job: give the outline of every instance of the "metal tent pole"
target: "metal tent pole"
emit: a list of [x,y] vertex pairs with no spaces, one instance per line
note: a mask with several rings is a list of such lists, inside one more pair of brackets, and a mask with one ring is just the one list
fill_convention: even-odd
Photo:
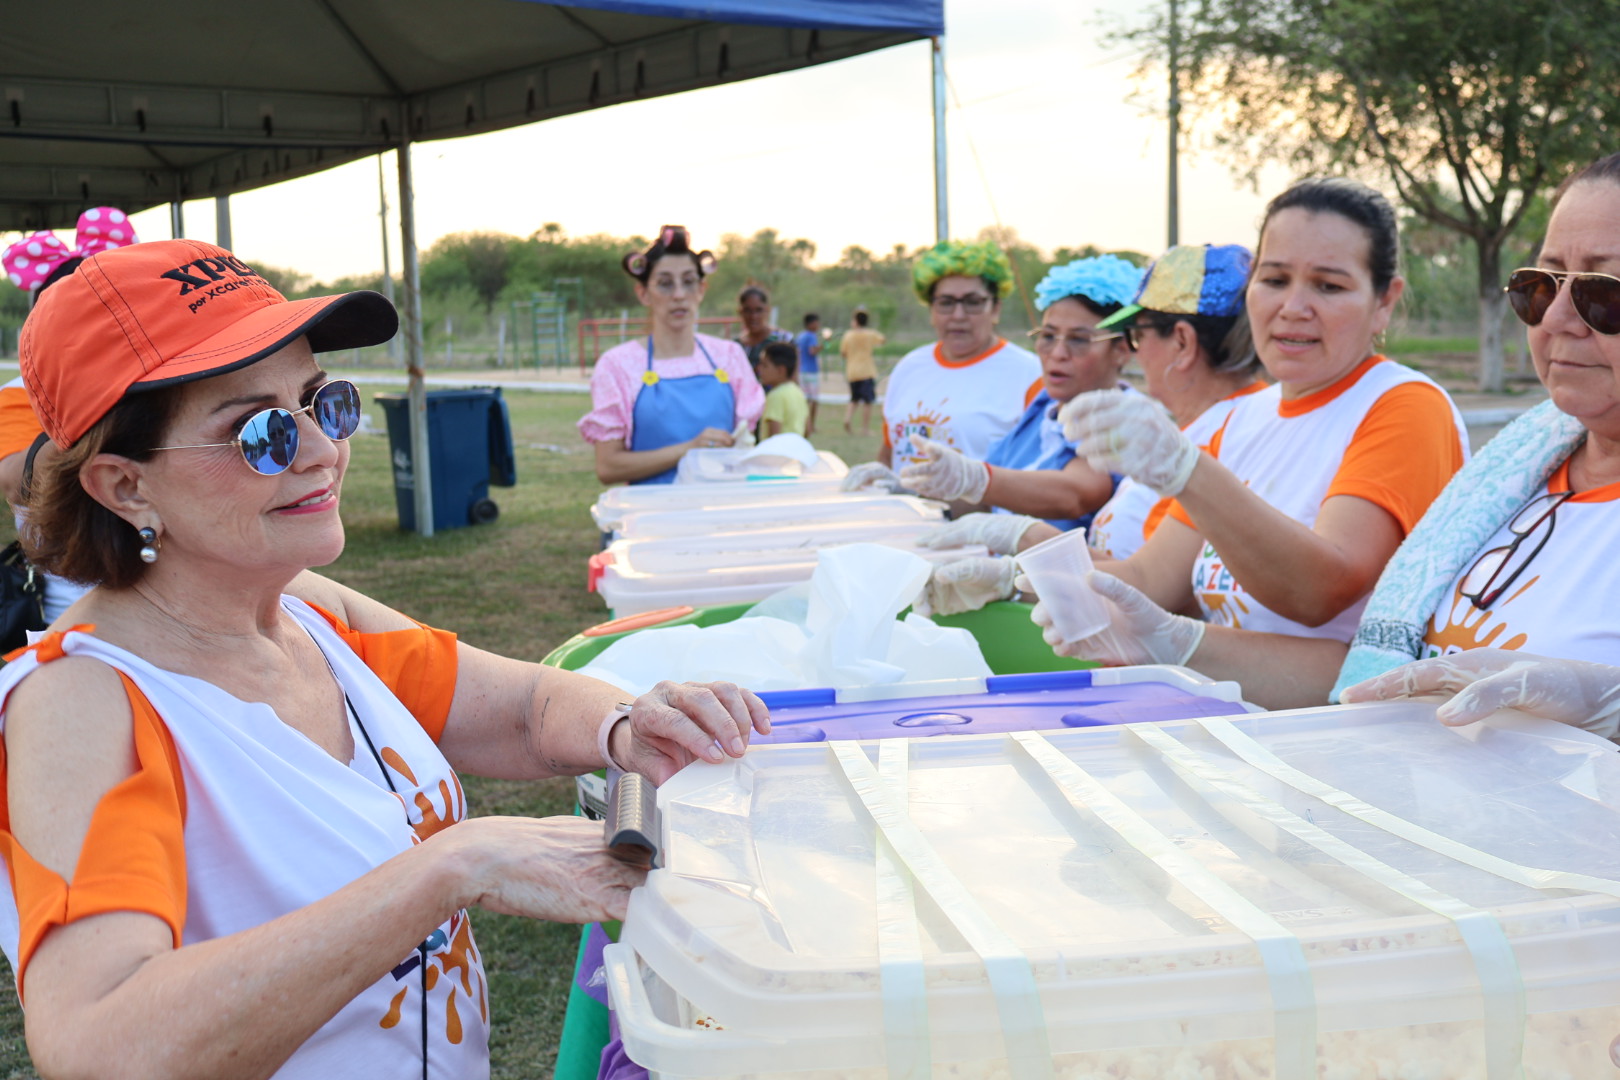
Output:
[[936,221],[936,240],[942,242],[949,239],[947,181],[946,137],[945,132],[946,84],[942,37],[936,36],[931,38],[934,134],[934,178]]
[[170,203],[171,237],[175,239],[181,239],[185,237],[184,227],[183,204],[178,200]]
[[232,237],[230,203],[228,194],[215,197],[216,237],[217,246],[229,250],[234,250],[232,244]]
[[408,118],[397,148],[403,278],[403,321],[408,387],[414,503],[417,533],[425,537],[433,536],[431,468],[423,362],[423,339],[419,271],[414,218],[414,194],[411,166],[411,143]]

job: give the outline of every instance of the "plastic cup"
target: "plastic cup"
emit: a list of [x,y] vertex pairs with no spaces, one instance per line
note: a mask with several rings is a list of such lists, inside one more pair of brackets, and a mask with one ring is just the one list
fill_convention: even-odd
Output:
[[1109,625],[1110,617],[1103,600],[1089,586],[1087,578],[1093,568],[1084,528],[1066,531],[1016,555],[1015,559],[1052,618],[1054,627],[1066,641],[1077,641],[1098,633]]

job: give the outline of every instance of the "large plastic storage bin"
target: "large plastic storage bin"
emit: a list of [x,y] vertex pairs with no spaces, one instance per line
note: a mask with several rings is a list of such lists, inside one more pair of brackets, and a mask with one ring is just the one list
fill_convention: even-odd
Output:
[[718,483],[728,485],[761,481],[781,482],[838,483],[848,474],[848,467],[839,456],[829,451],[819,451],[814,465],[807,469],[796,463],[786,470],[770,469],[762,465],[751,467],[743,461],[753,451],[753,447],[721,447],[689,450],[682,457],[677,467],[676,485],[685,485]]
[[841,492],[837,479],[811,480],[798,479],[735,484],[675,485],[627,485],[611,487],[603,491],[591,508],[592,518],[602,532],[614,532],[627,515],[650,511],[684,510],[778,503],[789,503],[839,498],[860,500],[878,497],[874,492]]
[[[975,637],[991,670],[999,676],[1041,672],[1082,673],[1094,663],[1056,656],[1041,638],[1039,629],[1030,621],[1028,605],[998,601],[974,612],[936,617],[935,622],[965,628]],[[590,627],[553,650],[542,662],[569,671],[585,667],[610,645],[628,635],[663,626],[721,624],[745,616],[751,603],[701,608],[675,607],[624,617]],[[1119,686],[1121,690],[1091,697],[1087,710],[1116,708],[1123,697],[1155,693],[1159,682],[1175,688],[1181,697],[1207,703],[1199,708],[1225,709],[1223,703],[1236,698],[1232,684],[1217,684],[1178,669],[1147,667],[1085,673],[1095,686]],[[596,1080],[601,1050],[608,1040],[607,1010],[581,990],[578,970],[570,991],[556,1069],[557,1080]],[[778,728],[772,739],[816,738],[828,725],[815,722],[840,706],[836,690],[811,690],[794,705],[788,695],[770,697]],[[588,813],[599,814],[607,793],[607,782],[600,773],[577,778],[579,804]],[[581,935],[581,962],[589,950],[591,936],[588,930]],[[864,717],[873,711],[850,705],[848,692],[843,706]],[[895,725],[893,734],[917,734]]]
[[698,504],[677,509],[643,510],[625,514],[616,529],[621,539],[639,539],[705,536],[775,530],[783,535],[796,534],[805,546],[818,544],[823,535],[849,526],[901,525],[943,525],[945,504],[912,496],[831,494],[819,498],[760,501],[728,505]]
[[679,605],[702,606],[757,602],[795,583],[809,580],[817,565],[817,549],[850,543],[875,543],[907,550],[935,563],[987,552],[980,546],[941,550],[917,547],[917,540],[940,523],[913,516],[910,521],[866,523],[834,521],[819,527],[762,528],[727,533],[617,540],[588,560],[587,586],[601,595],[615,615],[622,616]]
[[632,897],[620,942],[605,949],[609,989],[627,1051],[658,1079],[869,1080],[898,1076],[1163,1080],[1167,1078],[1592,1080],[1612,1074],[1607,1043],[1620,1029],[1620,758],[1610,744],[1556,724],[1448,729],[1435,722],[1433,704],[1404,702],[1001,735],[764,746],[735,761],[687,768],[658,791],[664,863]]
[[[515,457],[508,409],[498,387],[431,390],[426,395],[434,531],[438,531],[495,521],[500,509],[489,497],[489,486],[515,486]],[[416,471],[410,435],[409,395],[387,393],[373,396],[384,412],[389,439],[398,514],[402,530],[416,529],[415,485]]]

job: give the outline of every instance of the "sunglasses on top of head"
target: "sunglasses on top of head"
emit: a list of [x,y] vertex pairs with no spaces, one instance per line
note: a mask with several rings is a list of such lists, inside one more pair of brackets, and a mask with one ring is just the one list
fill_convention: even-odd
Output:
[[155,447],[153,451],[238,446],[246,465],[261,475],[277,475],[291,466],[299,450],[298,414],[307,413],[326,437],[336,442],[346,440],[360,427],[361,401],[358,389],[352,382],[340,379],[326,382],[316,389],[308,405],[293,411],[275,407],[262,410],[248,418],[237,437],[229,442]]
[[1541,322],[1567,279],[1571,304],[1582,321],[1597,333],[1605,335],[1620,334],[1620,278],[1605,274],[1555,271],[1538,268],[1523,268],[1513,271],[1504,290],[1515,313],[1526,325],[1535,326]]

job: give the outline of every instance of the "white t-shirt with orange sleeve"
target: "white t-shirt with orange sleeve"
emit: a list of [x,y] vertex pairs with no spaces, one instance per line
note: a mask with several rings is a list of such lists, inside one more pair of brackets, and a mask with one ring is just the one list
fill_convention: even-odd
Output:
[[[456,678],[455,636],[425,628],[361,635],[295,598],[283,597],[283,609],[312,636],[351,703],[356,759],[344,764],[276,716],[268,705],[243,701],[202,680],[158,668],[80,628],[50,635],[0,668],[0,700],[40,665],[65,655],[97,658],[120,672],[134,715],[135,774],[106,793],[97,808],[70,883],[37,863],[10,833],[8,816],[0,827],[0,847],[13,885],[0,903],[0,943],[18,975],[19,993],[25,993],[28,962],[51,928],[104,912],[137,910],[165,921],[178,948],[256,927],[318,901],[467,814],[460,782],[436,745],[448,715]],[[275,1073],[276,1080],[324,1080],[333,1076],[421,1076],[424,1038],[432,1076],[488,1077],[488,1005],[485,973],[465,910],[457,912],[427,936],[425,965],[417,948],[407,949],[390,971],[343,1007]]]
[[[1613,614],[1613,597],[1620,593],[1620,560],[1615,559],[1613,545],[1620,516],[1620,486],[1620,482],[1573,495],[1555,507],[1549,520],[1527,534],[1510,565],[1524,566],[1503,593],[1483,610],[1462,595],[1464,579],[1484,553],[1514,543],[1511,518],[1465,564],[1426,628],[1424,658],[1478,648],[1519,650],[1538,655],[1613,664],[1620,655],[1620,619]],[[1542,493],[1570,492],[1567,460],[1547,483]]]
[[[1096,514],[1088,533],[1088,546],[1100,557],[1124,560],[1137,551],[1152,535],[1169,511],[1171,500],[1128,476],[1120,480],[1112,497]],[[1182,429],[1197,447],[1206,448],[1223,425],[1239,399],[1265,389],[1265,382],[1256,382],[1212,405]]]
[[[1313,526],[1324,501],[1340,494],[1360,497],[1387,511],[1407,534],[1456,471],[1466,462],[1468,442],[1462,418],[1444,390],[1422,373],[1374,355],[1331,386],[1300,398],[1285,401],[1277,384],[1240,400],[1208,450],[1267,503],[1308,527]],[[1349,641],[1358,625],[1365,597],[1322,626],[1310,627],[1278,615],[1259,603],[1230,573],[1222,556],[1206,541],[1192,568],[1192,589],[1208,623],[1250,630]],[[1177,501],[1169,513],[1193,529],[1197,527]]]
[[883,403],[884,443],[892,449],[894,470],[920,461],[912,441],[918,435],[983,461],[992,443],[1012,430],[1042,387],[1042,370],[1037,356],[1000,338],[987,351],[964,361],[947,360],[938,343],[918,348],[904,356],[889,376]]

